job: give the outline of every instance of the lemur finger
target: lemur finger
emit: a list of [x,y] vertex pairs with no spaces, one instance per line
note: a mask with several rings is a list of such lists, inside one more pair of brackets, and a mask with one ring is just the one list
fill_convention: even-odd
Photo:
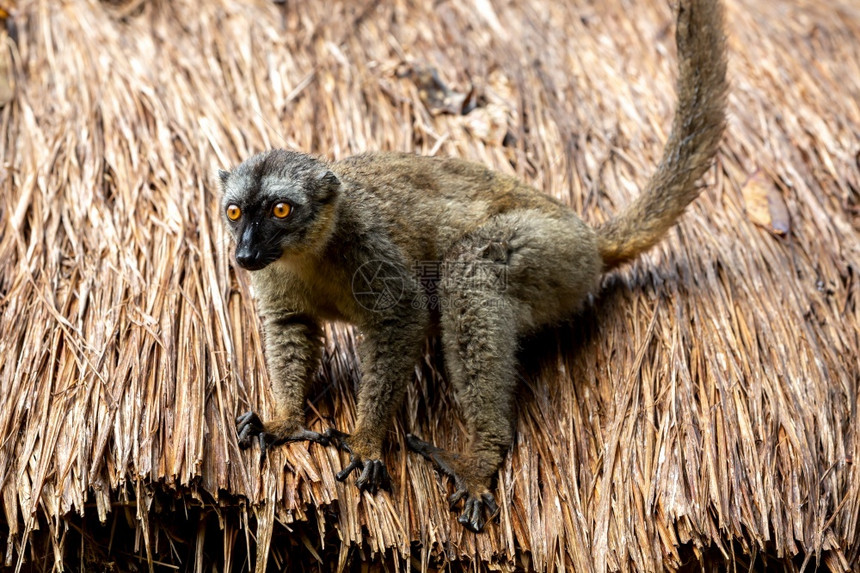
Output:
[[329,441],[329,443],[333,443],[340,449],[342,449],[351,453],[349,447],[346,442],[346,438],[348,438],[349,434],[340,431],[333,428],[328,428],[321,436]]
[[349,474],[357,468],[361,467],[362,463],[359,458],[353,458],[347,466],[341,471],[336,474],[336,479],[339,481],[344,481]]
[[422,440],[409,433],[406,438],[407,447],[414,452],[419,454],[432,463],[437,471],[452,478],[457,479],[457,475],[451,463],[452,459],[451,455],[443,449]]
[[492,520],[496,518],[500,512],[500,509],[494,498],[492,494],[488,492],[481,495],[481,499],[486,506],[490,513],[489,520]]
[[361,491],[369,490],[372,494],[375,486],[373,479],[374,469],[374,465],[372,461],[366,462],[360,475],[355,482],[356,487]]
[[380,470],[380,486],[382,489],[391,490],[391,478],[386,466],[382,461],[378,461]]
[[302,428],[298,431],[284,440],[286,442],[304,441],[305,440],[315,442],[327,446],[330,442],[329,438],[325,435],[320,433]]
[[458,519],[459,523],[471,531],[477,533],[481,531],[484,525],[483,510],[483,505],[479,500],[473,497],[469,497],[466,502],[464,511]]
[[268,446],[266,442],[266,435],[262,432],[257,435],[260,451],[259,468],[262,469],[267,456],[267,452]]
[[462,486],[454,492],[448,499],[449,506],[449,510],[453,511],[459,501],[463,499],[468,493],[468,489]]
[[256,434],[262,431],[262,424],[258,416],[253,412],[249,411],[236,418],[238,437],[238,441],[240,448],[245,449],[250,447],[252,437]]
[[248,411],[238,416],[235,420],[237,425],[239,426],[248,424],[253,425],[261,425],[259,418],[253,411]]
[[439,449],[438,448],[412,434],[407,434],[406,439],[407,447],[414,452],[419,454],[432,461],[430,455]]

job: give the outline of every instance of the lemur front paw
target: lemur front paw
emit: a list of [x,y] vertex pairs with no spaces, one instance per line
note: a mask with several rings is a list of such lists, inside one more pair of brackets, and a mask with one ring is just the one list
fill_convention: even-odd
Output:
[[366,459],[354,448],[350,444],[350,435],[333,429],[325,431],[324,436],[332,441],[340,448],[349,453],[351,462],[335,476],[338,481],[344,481],[355,470],[362,471],[355,481],[356,487],[361,491],[368,491],[374,495],[379,489],[391,490],[391,480],[387,469],[381,459]]
[[251,410],[236,418],[238,437],[238,444],[241,449],[248,449],[255,438],[259,444],[261,452],[261,464],[266,457],[268,449],[284,443],[308,440],[328,446],[330,441],[326,435],[305,429],[301,426],[282,423],[263,423],[259,416]]
[[356,487],[361,491],[368,491],[374,495],[380,489],[391,490],[391,481],[390,476],[383,462],[379,459],[373,460],[362,460],[360,457],[350,454],[350,463],[340,472],[336,474],[336,479],[340,481],[344,481],[348,475],[357,469],[361,469],[361,473],[355,481]]

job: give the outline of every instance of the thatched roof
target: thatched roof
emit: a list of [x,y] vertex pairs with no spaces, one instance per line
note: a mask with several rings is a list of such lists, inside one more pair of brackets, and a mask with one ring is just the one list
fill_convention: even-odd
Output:
[[[242,410],[271,408],[248,276],[233,270],[218,213],[214,172],[267,147],[282,146],[339,158],[369,148],[458,155],[519,176],[570,204],[593,224],[604,220],[633,198],[659,157],[672,115],[675,64],[671,5],[663,0],[591,2],[288,2],[197,0],[103,2],[20,0],[15,11],[18,42],[0,50],[0,82],[14,70],[14,97],[0,109],[0,534],[5,564],[35,569],[122,570],[164,565],[185,570],[339,566],[381,559],[391,567],[487,564],[503,569],[652,571],[769,564],[843,571],[860,567],[860,475],[857,468],[860,368],[860,13],[855,2],[727,0],[731,93],[729,130],[707,189],[663,243],[630,267],[607,278],[603,294],[568,326],[526,342],[516,442],[499,475],[500,520],[480,536],[463,531],[445,505],[449,484],[403,446],[407,430],[446,446],[462,440],[461,421],[432,346],[397,420],[386,458],[395,485],[392,494],[366,495],[332,477],[346,461],[335,449],[301,443],[279,449],[259,469],[257,450],[238,450],[233,419]],[[323,369],[307,414],[311,428],[352,428],[357,367],[349,328],[332,325]],[[455,96],[474,90],[471,112],[424,98],[430,68]]]

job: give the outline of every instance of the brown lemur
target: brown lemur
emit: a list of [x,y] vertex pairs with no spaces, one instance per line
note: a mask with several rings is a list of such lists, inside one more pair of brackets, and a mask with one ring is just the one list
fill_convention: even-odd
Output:
[[[255,155],[231,171],[220,171],[224,220],[235,242],[235,262],[250,273],[265,333],[265,350],[275,410],[267,422],[250,411],[237,419],[240,446],[247,447],[256,439],[263,450],[288,441],[334,442],[350,453],[350,463],[337,477],[340,481],[358,469],[357,488],[372,491],[391,486],[381,447],[430,332],[440,333],[446,367],[468,427],[465,451],[452,454],[409,435],[406,443],[454,480],[451,509],[462,499],[465,508],[458,522],[477,532],[498,509],[489,486],[512,442],[517,338],[571,317],[597,288],[601,274],[632,259],[659,241],[701,189],[697,182],[711,164],[724,131],[727,82],[722,9],[719,0],[682,0],[677,15],[678,105],[662,160],[641,195],[620,216],[592,229],[563,204],[509,176],[463,160],[392,153],[367,153],[331,163],[296,152],[274,150]],[[362,380],[358,389],[357,423],[350,435],[330,430],[323,435],[303,428],[307,387],[320,363],[323,320],[353,323],[363,334],[358,343]],[[415,269],[430,262],[438,265],[438,280],[420,280]]]

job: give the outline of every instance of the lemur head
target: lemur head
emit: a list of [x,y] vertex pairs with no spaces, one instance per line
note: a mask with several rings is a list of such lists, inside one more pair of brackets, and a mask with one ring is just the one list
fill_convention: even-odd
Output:
[[249,158],[231,171],[219,170],[222,192],[222,215],[235,243],[235,258],[239,266],[251,271],[259,270],[284,257],[298,256],[318,250],[324,245],[332,230],[340,182],[323,162],[304,154],[282,150],[270,150]]

